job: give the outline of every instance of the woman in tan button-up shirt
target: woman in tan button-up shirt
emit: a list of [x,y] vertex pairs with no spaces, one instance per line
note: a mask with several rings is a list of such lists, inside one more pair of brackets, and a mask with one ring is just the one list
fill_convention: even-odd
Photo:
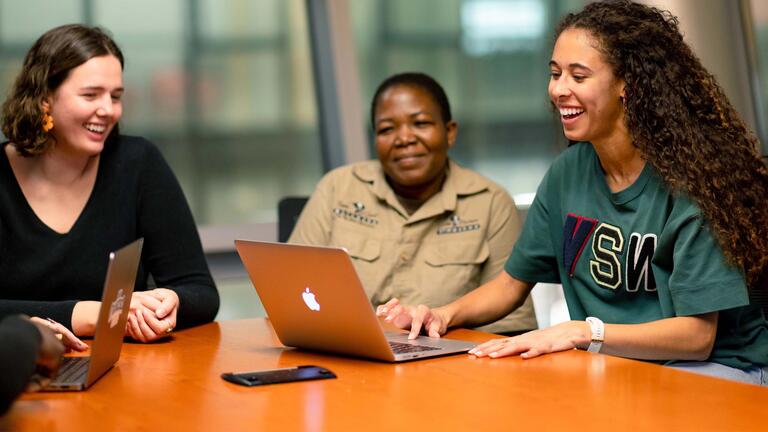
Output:
[[[447,151],[455,142],[458,126],[451,116],[449,102],[441,86],[429,76],[419,73],[405,73],[390,77],[379,86],[373,100],[371,112],[379,161],[368,161],[339,168],[328,173],[320,182],[300,217],[288,242],[343,247],[348,250],[367,293],[375,306],[397,297],[406,304],[423,304],[433,307],[452,301],[496,276],[501,270],[520,231],[520,219],[513,201],[505,190],[488,179],[449,160]],[[495,332],[516,332],[537,328],[530,297],[524,305],[508,316],[480,329]]]

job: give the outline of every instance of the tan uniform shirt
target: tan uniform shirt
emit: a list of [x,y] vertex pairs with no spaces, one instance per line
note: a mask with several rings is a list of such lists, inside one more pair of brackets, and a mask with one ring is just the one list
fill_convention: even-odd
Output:
[[[290,238],[290,243],[343,247],[349,251],[357,272],[372,303],[376,306],[396,297],[406,304],[423,304],[433,307],[447,304],[499,274],[520,232],[520,219],[513,201],[504,189],[479,174],[451,162],[442,190],[428,200],[412,216],[407,213],[386,181],[380,162],[368,161],[335,169],[323,177],[304,209]],[[537,325],[531,299],[527,298],[523,306],[504,318],[480,329],[484,331],[499,332],[534,329]]]

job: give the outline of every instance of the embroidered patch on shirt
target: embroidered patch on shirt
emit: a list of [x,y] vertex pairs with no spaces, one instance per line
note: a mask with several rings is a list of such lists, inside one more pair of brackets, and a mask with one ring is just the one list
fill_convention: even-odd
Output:
[[437,232],[438,235],[453,234],[461,233],[471,231],[479,230],[482,226],[475,220],[462,221],[458,215],[455,214],[450,217],[450,219],[448,223],[438,227]]
[[339,203],[340,207],[333,208],[332,212],[334,216],[339,217],[346,220],[364,225],[371,226],[378,225],[379,221],[375,214],[371,214],[365,211],[366,207],[362,202],[354,202],[350,204]]

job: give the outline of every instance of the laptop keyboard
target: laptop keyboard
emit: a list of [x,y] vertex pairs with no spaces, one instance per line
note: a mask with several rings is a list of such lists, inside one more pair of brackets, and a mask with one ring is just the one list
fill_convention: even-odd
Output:
[[53,382],[63,383],[80,382],[84,381],[87,374],[88,368],[90,361],[90,357],[64,357],[60,366],[58,375]]
[[430,346],[418,345],[396,342],[389,341],[390,346],[395,354],[399,354],[428,351],[439,350],[442,348],[440,348]]

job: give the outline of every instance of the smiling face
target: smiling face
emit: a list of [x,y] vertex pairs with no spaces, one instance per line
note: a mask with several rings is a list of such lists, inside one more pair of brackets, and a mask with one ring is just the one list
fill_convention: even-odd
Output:
[[440,107],[428,91],[416,86],[396,85],[382,92],[376,104],[374,119],[376,150],[384,171],[396,192],[402,196],[425,199],[437,192],[441,187],[448,158],[447,151],[455,142],[457,126],[454,121],[444,121],[441,114]]
[[616,78],[610,65],[605,62],[601,54],[595,47],[597,42],[587,31],[572,27],[562,32],[556,41],[550,63],[551,76],[548,90],[552,102],[559,111],[564,133],[569,140],[578,141],[587,141],[595,143],[607,141],[626,134],[623,105],[621,99],[624,95],[624,82]]
[[120,119],[122,112],[121,100],[123,92],[122,70],[119,60],[112,55],[94,57],[70,71],[67,77],[43,105],[48,109],[54,121],[54,127],[51,133],[56,141],[55,150],[91,156],[97,155],[102,151],[104,143],[109,134]]

